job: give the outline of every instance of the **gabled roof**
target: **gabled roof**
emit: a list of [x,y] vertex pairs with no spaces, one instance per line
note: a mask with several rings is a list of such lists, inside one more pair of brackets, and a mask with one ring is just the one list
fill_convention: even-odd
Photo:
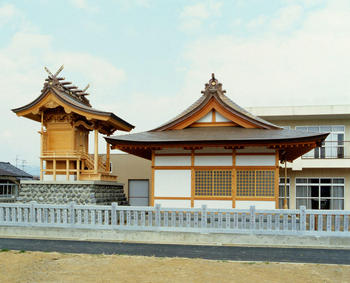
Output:
[[[86,96],[87,95],[86,90],[81,90],[74,86],[69,82],[64,81],[64,78],[50,74],[47,79],[46,79],[40,96],[33,101],[26,105],[18,108],[12,109],[12,111],[18,115],[40,122],[41,120],[41,115],[39,109],[47,107],[53,108],[60,105],[69,111],[77,112],[76,113],[83,116],[88,115],[91,120],[99,121],[103,123],[114,132],[116,130],[120,130],[129,131],[135,127],[111,112],[102,111],[92,108],[90,103]],[[46,106],[51,103],[51,106]]]
[[[327,137],[328,133],[314,133],[292,130],[285,130],[250,113],[233,102],[225,95],[221,85],[212,74],[212,78],[206,86],[202,96],[193,104],[178,116],[159,127],[150,131],[139,133],[117,136],[106,138],[106,141],[112,145],[112,148],[121,150],[151,160],[152,150],[170,147],[195,148],[200,147],[211,147],[220,146],[234,149],[249,146],[260,146],[272,148],[279,152],[279,156],[280,160],[292,161],[316,147],[321,145],[322,141]],[[211,124],[198,126],[198,119],[209,113],[208,112],[214,110],[233,121],[227,125],[221,126],[222,124],[214,122],[201,124]]]
[[208,108],[217,106],[219,112],[224,111],[227,115],[231,114],[233,117],[237,117],[234,122],[238,122],[236,119],[241,120],[243,127],[251,128],[274,129],[280,129],[280,127],[262,119],[254,115],[241,107],[235,103],[224,94],[226,91],[222,89],[222,85],[215,77],[212,73],[212,77],[209,81],[209,83],[205,84],[205,90],[201,92],[203,95],[189,107],[181,113],[169,121],[159,127],[152,130],[155,131],[161,131],[173,129],[179,129],[184,128],[182,125],[188,126],[188,123],[184,122],[204,110],[211,103],[213,104]]
[[0,176],[12,177],[25,178],[32,178],[33,176],[16,167],[12,165],[8,162],[0,162]]

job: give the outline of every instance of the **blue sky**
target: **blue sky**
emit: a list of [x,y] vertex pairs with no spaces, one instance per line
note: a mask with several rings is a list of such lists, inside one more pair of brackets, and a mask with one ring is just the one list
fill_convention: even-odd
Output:
[[93,106],[99,109],[111,111],[136,126],[135,132],[151,129],[171,118],[199,97],[204,84],[213,72],[223,83],[229,97],[242,106],[326,104],[349,104],[350,28],[350,1],[306,0],[245,0],[219,1],[207,0],[197,1],[115,0],[103,1],[81,0],[51,1],[47,0],[0,1],[0,76],[1,120],[5,122],[0,130],[0,160],[14,162],[16,155],[33,165],[38,164],[39,143],[38,124],[15,116],[9,109],[21,106],[31,101],[39,95],[45,76],[44,65],[53,71],[63,64],[65,68],[62,74],[79,86],[91,85],[89,98]]

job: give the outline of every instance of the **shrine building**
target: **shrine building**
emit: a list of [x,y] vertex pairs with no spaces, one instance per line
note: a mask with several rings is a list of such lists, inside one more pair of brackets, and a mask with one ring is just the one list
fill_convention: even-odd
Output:
[[[89,94],[85,92],[89,86],[82,90],[68,82],[62,77],[57,77],[64,67],[62,66],[54,75],[46,68],[45,68],[49,75],[46,79],[40,96],[30,103],[24,106],[12,110],[17,116],[24,117],[41,123],[41,131],[39,132],[41,136],[40,165],[40,181],[116,181],[117,177],[110,174],[110,146],[107,144],[105,160],[102,160],[98,153],[98,135],[101,134],[109,136],[117,130],[125,131],[129,131],[135,127],[112,113],[99,110],[92,108],[89,101],[86,97]],[[94,155],[89,155],[89,133],[94,132]]]
[[281,128],[250,113],[233,102],[226,96],[221,84],[213,74],[200,98],[178,116],[155,129],[146,132],[110,137],[106,137],[107,142],[111,144],[113,149],[118,149],[130,154],[151,160],[152,172],[150,191],[150,205],[160,204],[167,207],[199,207],[204,204],[209,207],[232,208],[248,208],[253,204],[259,209],[272,209],[279,208],[279,170],[280,162],[285,164],[292,161],[322,144],[329,133],[315,133]]

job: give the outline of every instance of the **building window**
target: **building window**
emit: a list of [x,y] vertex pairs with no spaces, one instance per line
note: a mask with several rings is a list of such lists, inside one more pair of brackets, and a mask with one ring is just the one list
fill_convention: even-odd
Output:
[[322,146],[314,149],[303,156],[303,158],[344,158],[344,145],[345,127],[341,125],[336,126],[297,126],[295,130],[301,130],[311,132],[328,132],[330,133],[326,139],[322,144]]
[[232,170],[195,170],[195,196],[232,196]]
[[[285,178],[279,178],[279,208],[283,208],[284,199],[285,193]],[[290,178],[287,178],[286,195],[287,203],[289,209],[290,207]]]
[[344,209],[344,178],[296,178],[296,207],[304,206],[308,209],[324,209],[331,210]]
[[275,170],[237,170],[237,196],[252,197],[269,197],[274,196],[275,180]]

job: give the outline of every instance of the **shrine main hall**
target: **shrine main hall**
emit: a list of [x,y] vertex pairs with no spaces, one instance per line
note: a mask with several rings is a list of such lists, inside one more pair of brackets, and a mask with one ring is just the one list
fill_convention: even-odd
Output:
[[[253,204],[259,209],[274,209],[279,208],[279,172],[280,164],[285,164],[294,160],[313,149],[321,145],[329,133],[317,133],[286,129],[280,127],[254,115],[239,106],[226,96],[221,84],[212,73],[212,78],[207,83],[198,100],[173,119],[150,131],[118,136],[106,137],[107,142],[112,145],[112,149],[118,149],[125,152],[151,161],[151,177],[149,205],[160,204],[165,207],[198,207],[205,205],[210,208],[248,208]],[[288,208],[285,200],[282,208]]]

